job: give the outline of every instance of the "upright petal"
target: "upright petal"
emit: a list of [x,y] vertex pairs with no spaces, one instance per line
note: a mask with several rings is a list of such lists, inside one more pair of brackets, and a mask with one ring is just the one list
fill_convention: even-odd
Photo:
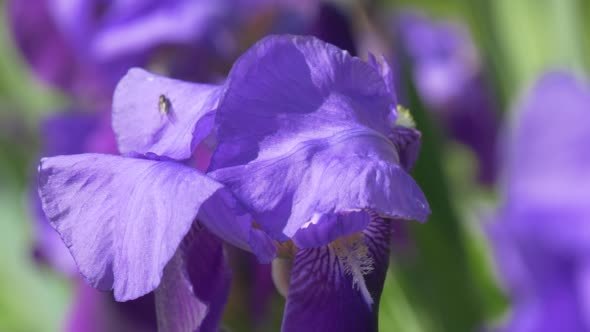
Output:
[[229,188],[253,214],[254,220],[275,239],[283,240],[292,236],[315,215],[369,208],[389,217],[424,220],[429,212],[428,204],[417,185],[401,166],[396,146],[386,137],[392,129],[389,118],[394,102],[394,97],[380,72],[373,66],[349,55],[344,51],[311,37],[281,36],[266,38],[241,57],[231,71],[226,92],[220,103],[216,119],[219,145],[213,156],[210,174]]
[[[271,144],[285,143],[299,133],[299,140],[327,137],[335,131],[353,127],[363,127],[385,134],[388,128],[387,116],[394,101],[381,76],[374,67],[329,44],[312,37],[292,36],[269,36],[255,45],[236,62],[229,75],[227,91],[219,107],[217,122],[219,126],[219,147],[213,158],[213,168],[227,167],[255,160],[258,153],[269,148]],[[258,119],[254,123],[247,119]]]
[[[42,159],[39,169],[39,192],[44,210],[53,227],[58,231],[71,252],[82,274],[91,285],[102,290],[114,289],[115,298],[120,301],[134,299],[151,291],[159,285],[164,267],[173,255],[182,239],[198,216],[203,204],[214,204],[220,210],[226,210],[226,197],[218,198],[219,192],[223,192],[222,186],[195,170],[174,162],[145,160],[94,154],[63,156]],[[235,216],[224,213],[217,222],[231,225],[236,221],[220,219]]]
[[159,76],[137,68],[132,68],[120,82],[115,91],[113,105],[113,127],[116,134],[120,153],[127,155],[138,155],[154,154],[180,160],[188,159],[199,142],[209,135],[213,124],[215,110],[221,90],[221,86],[188,83]]
[[[360,331],[377,331],[377,317],[379,301],[389,261],[391,230],[390,223],[380,218],[374,218],[362,234],[361,239],[368,250],[368,257],[363,258],[371,260],[371,268],[364,271],[354,271],[357,267],[362,266],[362,262],[358,263],[354,261],[354,254],[346,255],[335,245],[319,248],[299,250],[294,260],[282,329],[283,332],[299,331],[303,330],[312,332],[329,331],[355,332]],[[365,274],[360,277],[365,280],[358,280],[358,273]]]
[[186,331],[205,332],[218,332],[222,313],[229,294],[230,280],[230,271],[225,258],[222,243],[203,228],[195,224],[192,230],[187,234],[175,256],[166,266],[162,282],[156,291],[156,306],[158,314],[158,324],[160,332],[182,332]]

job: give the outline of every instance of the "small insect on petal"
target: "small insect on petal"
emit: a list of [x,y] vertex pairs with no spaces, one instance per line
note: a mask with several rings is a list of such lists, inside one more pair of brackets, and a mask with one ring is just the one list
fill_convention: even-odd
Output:
[[169,99],[163,94],[159,96],[158,105],[159,110],[161,114],[166,115],[170,112],[171,103]]

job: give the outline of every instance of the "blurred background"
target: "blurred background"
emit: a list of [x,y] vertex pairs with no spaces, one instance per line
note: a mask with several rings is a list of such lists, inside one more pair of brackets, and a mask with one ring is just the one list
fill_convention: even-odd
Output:
[[[1,1],[0,28],[0,331],[87,331],[80,322],[91,318],[97,331],[150,330],[150,319],[110,300],[109,294],[100,294],[83,285],[66,252],[40,212],[35,190],[35,168],[41,156],[89,152],[116,153],[109,112],[114,86],[130,66],[139,66],[177,78],[199,82],[222,82],[236,57],[264,35],[280,33],[312,34],[366,59],[369,53],[383,54],[393,67],[399,103],[409,109],[422,135],[422,149],[413,173],[431,204],[433,214],[427,223],[400,225],[394,240],[394,255],[380,304],[380,331],[444,331],[590,331],[590,275],[587,271],[590,253],[583,243],[590,239],[590,189],[590,117],[589,91],[585,78],[590,68],[590,1],[584,0],[365,0],[189,0],[163,1],[45,0]],[[232,292],[223,322],[229,331],[279,331],[284,301],[273,288],[269,266],[257,266],[251,256],[229,251],[234,273]],[[565,196],[560,190],[571,186],[578,190]],[[542,214],[537,206],[552,207]],[[562,228],[569,228],[569,234],[560,236]],[[114,328],[113,321],[126,323]]]

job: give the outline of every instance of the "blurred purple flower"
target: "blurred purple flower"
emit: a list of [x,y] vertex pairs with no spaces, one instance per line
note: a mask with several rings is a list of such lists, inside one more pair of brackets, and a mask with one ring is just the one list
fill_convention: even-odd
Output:
[[[236,62],[225,84],[220,86],[187,83],[154,75],[138,69],[132,69],[118,85],[114,98],[113,125],[122,157],[91,154],[45,158],[40,163],[40,194],[45,212],[70,249],[82,273],[90,284],[100,289],[113,289],[117,300],[133,299],[149,292],[170,279],[184,280],[187,289],[169,287],[179,296],[201,303],[182,272],[188,266],[200,265],[194,256],[177,248],[191,227],[202,226],[228,243],[255,253],[261,261],[270,261],[278,251],[294,260],[282,331],[315,330],[337,330],[341,331],[376,330],[378,302],[388,264],[391,227],[388,219],[425,220],[430,211],[424,196],[400,161],[406,149],[418,149],[406,138],[419,139],[419,135],[407,135],[395,124],[398,114],[389,69],[384,62],[364,62],[333,46],[310,37],[276,36],[261,40]],[[213,133],[217,143],[207,175],[180,162],[190,158],[195,148]],[[178,307],[159,317],[170,319]],[[199,311],[195,305],[184,309],[184,313]],[[211,280],[199,280],[204,288]],[[207,255],[210,250],[201,249],[199,254]],[[176,317],[175,324],[184,322]]]
[[496,112],[496,104],[490,89],[486,83],[479,56],[467,30],[455,23],[437,23],[418,13],[408,12],[398,17],[396,31],[404,53],[412,68],[412,76],[421,99],[447,131],[452,138],[472,149],[479,161],[479,179],[482,183],[489,184],[493,183],[496,177],[496,142],[499,123]]
[[65,37],[60,33],[56,22],[52,19],[48,2],[44,0],[12,0],[7,6],[7,15],[16,44],[36,74],[43,80],[74,94],[85,94],[89,91],[94,94],[101,90],[103,84],[101,75],[96,68],[81,65],[80,61]]
[[105,2],[101,0],[16,0],[9,3],[9,16],[15,40],[27,60],[41,78],[75,96],[107,98],[111,95],[115,84],[130,66],[147,65],[162,66],[161,61],[167,57],[174,63],[167,63],[165,69],[173,71],[179,67],[187,68],[179,64],[191,54],[192,67],[200,68],[193,58],[204,53],[207,45],[222,52],[222,48],[231,46],[219,44],[229,39],[225,36],[230,16],[230,1],[178,0],[165,2],[150,0]]
[[344,13],[331,4],[322,4],[317,0],[296,1],[286,0],[273,1],[263,0],[177,0],[164,2],[152,0],[122,1],[83,0],[14,0],[9,3],[9,17],[15,41],[34,71],[42,79],[76,97],[89,97],[108,100],[116,83],[131,66],[151,67],[176,78],[195,81],[213,81],[222,76],[235,57],[244,30],[261,23],[255,16],[268,12],[272,17],[272,25],[264,25],[257,38],[272,32],[311,33],[347,48],[352,47],[349,21]]
[[500,270],[513,301],[513,312],[510,321],[502,330],[511,332],[588,331],[590,327],[590,276],[589,272],[590,226],[590,149],[590,86],[565,73],[549,73],[540,79],[518,108],[517,120],[507,150],[507,161],[504,185],[504,201],[496,218],[498,222],[492,225],[490,232]]

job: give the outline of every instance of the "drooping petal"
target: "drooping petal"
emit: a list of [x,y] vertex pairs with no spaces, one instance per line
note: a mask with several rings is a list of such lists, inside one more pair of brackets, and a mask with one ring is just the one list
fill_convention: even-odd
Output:
[[187,235],[173,258],[166,266],[162,282],[156,291],[156,306],[158,313],[158,330],[162,332],[182,332],[186,331],[205,332],[217,332],[224,306],[228,297],[231,277],[224,253],[222,243],[203,228],[195,225]]
[[391,130],[389,118],[394,100],[380,72],[374,67],[332,46],[310,37],[282,36],[265,38],[239,59],[229,76],[227,90],[219,106],[216,121],[218,125],[218,147],[213,157],[210,174],[229,188],[253,214],[256,222],[275,239],[283,240],[294,235],[303,224],[311,220],[314,215],[368,208],[374,209],[385,216],[424,220],[429,211],[425,198],[413,179],[401,168],[397,148],[386,136]]
[[[422,193],[411,177],[397,163],[380,160],[378,156],[381,152],[395,154],[393,145],[384,137],[364,137],[354,133],[332,137],[328,139],[307,142],[282,159],[270,158],[246,165],[219,169],[212,173],[215,178],[234,191],[237,196],[242,198],[245,205],[253,211],[255,220],[272,236],[280,240],[282,236],[291,237],[306,223],[312,220],[314,215],[368,208],[377,210],[384,215],[404,219],[424,220],[428,212],[427,203]],[[323,151],[318,148],[331,147]]]
[[163,270],[192,224],[202,210],[207,210],[204,220],[214,215],[216,223],[230,226],[235,224],[235,215],[228,213],[216,215],[209,211],[214,207],[218,210],[231,212],[232,207],[227,207],[228,198],[221,185],[193,169],[174,162],[145,160],[94,154],[42,158],[39,169],[39,192],[44,210],[53,227],[58,231],[71,252],[81,272],[91,285],[102,290],[114,289],[115,298],[120,301],[134,299],[155,289],[160,282]]
[[113,106],[113,127],[116,134],[120,152],[125,155],[139,155],[154,154],[180,160],[188,159],[199,142],[209,135],[213,124],[214,113],[221,88],[215,85],[193,84],[162,77],[137,68],[132,68],[120,82],[115,90]]
[[[378,218],[372,220],[360,238],[367,251],[362,253],[363,247],[356,247],[347,252],[344,248],[346,244],[340,244],[319,248],[299,250],[294,260],[282,329],[283,332],[300,331],[368,331],[377,331],[377,317],[379,301],[389,261],[391,231],[390,224],[382,219]],[[359,263],[358,258],[372,260],[368,263],[372,268],[367,268],[367,261]]]

